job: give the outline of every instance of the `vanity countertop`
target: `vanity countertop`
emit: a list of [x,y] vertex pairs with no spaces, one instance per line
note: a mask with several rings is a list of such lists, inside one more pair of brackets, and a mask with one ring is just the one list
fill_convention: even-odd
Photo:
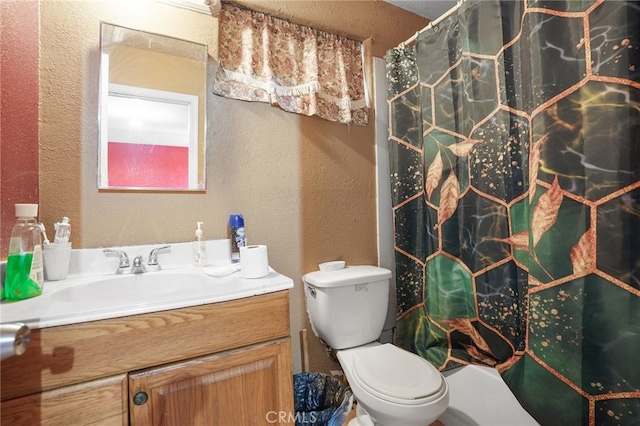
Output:
[[[153,291],[124,288],[115,281],[111,292],[111,297],[105,297],[101,288],[92,296],[90,289],[96,279],[84,276],[78,277],[70,277],[62,281],[46,281],[42,295],[30,299],[14,302],[3,301],[0,307],[0,321],[5,322],[21,322],[32,328],[43,328],[154,312],[232,300],[289,289],[293,287],[293,281],[289,278],[273,271],[266,277],[254,279],[244,279],[237,273],[223,277],[209,277],[201,270],[186,269],[146,273],[145,279],[162,276],[163,273],[180,274],[181,278],[187,280],[192,279],[195,285],[184,288],[182,282],[175,282],[175,291],[168,291],[164,288]],[[145,275],[123,275],[114,279],[134,279],[141,278]],[[90,291],[80,293],[73,291],[83,287]]]
[[[0,305],[0,322],[21,322],[33,329],[51,327],[168,310],[227,301],[290,289],[293,285],[293,280],[270,269],[269,276],[253,279],[242,278],[239,271],[219,278],[205,274],[205,268],[169,262],[162,271],[137,274],[116,275],[112,264],[106,269],[89,274],[77,264],[90,265],[95,264],[84,250],[73,251],[69,278],[59,281],[45,281],[42,295],[29,299],[16,302],[2,301]],[[174,251],[179,252],[179,248],[175,246]]]

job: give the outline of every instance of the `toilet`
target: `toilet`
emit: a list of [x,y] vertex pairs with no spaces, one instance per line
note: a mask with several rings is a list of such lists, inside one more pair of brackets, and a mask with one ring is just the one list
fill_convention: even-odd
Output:
[[426,426],[436,420],[448,407],[449,395],[447,383],[442,374],[425,359],[391,344],[377,343],[385,322],[389,297],[389,281],[392,272],[380,267],[364,265],[343,267],[339,262],[331,262],[330,267],[326,267],[303,276],[308,313],[314,333],[336,351],[338,359],[357,402],[356,416],[348,426]]

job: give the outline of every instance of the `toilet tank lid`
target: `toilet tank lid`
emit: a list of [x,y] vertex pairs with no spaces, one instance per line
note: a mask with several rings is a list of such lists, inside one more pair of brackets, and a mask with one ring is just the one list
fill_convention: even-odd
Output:
[[303,276],[303,281],[315,287],[323,288],[339,287],[391,279],[392,273],[387,269],[370,265],[357,265],[355,266],[348,266],[342,269],[330,271],[314,271]]

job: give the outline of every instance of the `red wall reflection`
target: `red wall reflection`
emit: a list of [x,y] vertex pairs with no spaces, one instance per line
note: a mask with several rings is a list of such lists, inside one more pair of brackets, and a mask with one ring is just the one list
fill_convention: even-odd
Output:
[[0,258],[6,260],[11,229],[15,218],[14,203],[39,203],[39,153],[38,124],[39,80],[39,6],[36,0],[0,1],[0,90],[0,247]]

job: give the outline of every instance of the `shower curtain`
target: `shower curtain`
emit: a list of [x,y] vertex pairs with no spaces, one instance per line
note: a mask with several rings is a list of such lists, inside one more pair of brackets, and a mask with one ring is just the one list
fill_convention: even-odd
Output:
[[442,369],[473,363],[496,367],[526,410],[543,425],[640,424],[640,3],[623,1],[527,1],[467,0],[452,17],[420,33],[414,43],[387,51],[391,181],[394,214],[397,291],[397,345],[420,355]]

